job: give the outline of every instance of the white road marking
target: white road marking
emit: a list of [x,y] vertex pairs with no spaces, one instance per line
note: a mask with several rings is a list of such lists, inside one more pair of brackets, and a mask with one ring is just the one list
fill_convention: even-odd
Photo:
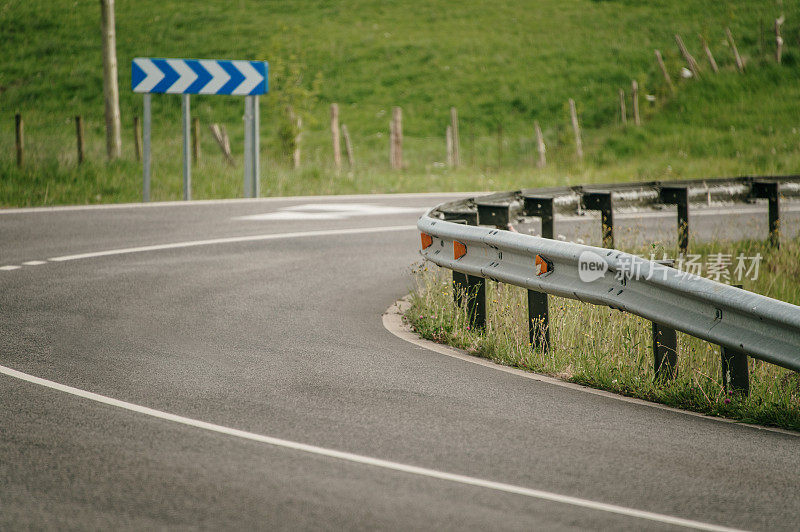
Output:
[[83,211],[127,209],[170,207],[184,207],[217,205],[262,204],[286,203],[298,201],[329,201],[333,202],[353,200],[371,201],[382,200],[440,198],[467,198],[492,193],[490,192],[433,192],[431,193],[362,194],[346,195],[294,196],[254,198],[241,198],[210,200],[173,201],[138,203],[102,204],[88,205],[72,205],[41,207],[7,208],[0,208],[0,215],[7,214],[22,214]]
[[234,217],[234,220],[254,221],[295,220],[343,220],[352,217],[386,215],[410,213],[417,213],[421,215],[427,209],[421,208],[397,207],[370,204],[350,203],[314,203],[287,207],[275,212]]
[[733,528],[610,504],[534,489],[390,461],[244,431],[174,414],[127,402],[69,386],[21,372],[4,366],[0,366],[0,373],[31,383],[104,404],[156,418],[213,432],[284,448],[385,469],[508,493],[589,509],[693,529],[715,531],[736,531]]
[[9,271],[13,270],[20,269],[20,266],[14,265],[6,265],[4,266],[0,266],[0,270],[5,271]]
[[22,263],[23,265],[30,266],[35,266],[42,265],[47,263],[47,261],[35,260],[31,260],[33,261],[27,261]]
[[396,226],[330,230],[284,233],[277,233],[199,240],[126,248],[115,249],[55,257],[47,259],[56,262],[60,262],[126,254],[184,248],[224,244],[296,238],[363,234],[400,231],[417,230],[415,225],[408,226]]

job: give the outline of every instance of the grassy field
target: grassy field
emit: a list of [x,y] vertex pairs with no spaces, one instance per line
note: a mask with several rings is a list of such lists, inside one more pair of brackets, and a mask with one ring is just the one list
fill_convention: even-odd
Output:
[[[800,71],[800,4],[775,1],[716,2],[695,0],[650,2],[570,0],[486,2],[416,2],[316,1],[210,0],[191,4],[169,0],[116,3],[124,159],[106,164],[104,150],[100,16],[98,2],[46,2],[42,0],[6,0],[0,7],[0,26],[5,47],[0,72],[0,202],[1,206],[134,201],[140,199],[141,168],[133,156],[131,119],[141,111],[141,97],[130,92],[130,61],[135,56],[265,59],[271,64],[271,93],[262,102],[262,190],[265,195],[500,189],[601,181],[796,172],[800,165]],[[235,97],[194,97],[192,110],[201,121],[203,157],[194,174],[194,198],[236,197],[242,195],[242,168],[226,166],[206,127],[213,122],[227,125],[235,156],[241,159],[243,101]],[[179,199],[181,192],[179,97],[156,95],[154,102],[153,200]],[[327,110],[332,102],[340,103],[341,117],[353,136],[357,166],[339,175],[332,169]],[[289,104],[304,117],[301,170],[291,169],[277,136]],[[388,128],[392,105],[404,108],[405,170],[388,169]],[[616,92],[629,89],[632,78],[641,86],[643,127],[621,127]],[[462,169],[446,168],[444,134],[450,106],[459,108]],[[673,34],[680,33],[703,69],[701,80],[680,80],[681,61]],[[584,132],[585,160],[576,159],[566,103],[575,98]],[[14,112],[23,113],[27,152],[25,167],[17,170],[14,158]],[[73,116],[82,115],[86,124],[88,164],[76,167]],[[548,148],[548,168],[535,169],[534,119],[541,123]],[[772,19],[785,13],[783,65],[775,64]],[[738,74],[723,32],[729,26],[747,63],[745,75]],[[678,90],[671,96],[654,60],[653,48],[661,49]],[[714,76],[699,46],[698,32],[708,39],[722,71]]]
[[[494,282],[487,282],[487,325],[484,333],[470,328],[465,308],[453,305],[450,271],[428,264],[416,268],[416,284],[405,319],[425,338],[455,346],[502,364],[556,376],[565,380],[677,407],[748,422],[800,430],[800,374],[750,358],[750,397],[727,393],[721,384],[720,354],[719,347],[684,334],[678,333],[679,353],[677,379],[666,383],[654,383],[650,322],[641,318],[607,308],[550,296],[550,326],[552,349],[547,353],[531,349],[528,336],[526,295],[524,289]],[[718,242],[693,246],[692,252],[702,256],[701,264],[716,253],[763,257],[756,280],[744,279],[744,289],[800,305],[800,240],[784,242],[779,252],[760,241]],[[728,272],[735,278],[735,260]]]

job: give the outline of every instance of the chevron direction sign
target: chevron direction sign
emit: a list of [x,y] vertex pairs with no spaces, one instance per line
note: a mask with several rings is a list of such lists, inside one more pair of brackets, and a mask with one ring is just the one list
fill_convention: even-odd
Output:
[[172,59],[153,58],[134,58],[132,64],[132,90],[137,93],[210,94],[253,96],[267,93],[268,89],[267,77],[268,63],[263,61]]

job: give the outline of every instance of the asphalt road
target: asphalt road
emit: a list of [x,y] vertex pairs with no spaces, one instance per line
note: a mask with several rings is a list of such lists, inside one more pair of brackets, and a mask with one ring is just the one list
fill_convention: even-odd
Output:
[[[409,266],[418,258],[419,237],[413,225],[423,209],[450,198],[425,195],[285,199],[79,209],[34,210],[0,213],[0,529],[54,528],[411,529],[680,529],[673,517],[721,526],[765,530],[796,530],[800,523],[800,437],[711,420],[536,381],[437,354],[399,339],[383,328],[381,314],[410,288]],[[766,235],[764,206],[693,216],[692,227],[698,237]],[[616,217],[623,238],[674,238],[675,216],[660,214]],[[557,220],[557,232],[592,243],[599,241],[599,223],[590,219]],[[798,228],[798,209],[784,208],[784,230]]]

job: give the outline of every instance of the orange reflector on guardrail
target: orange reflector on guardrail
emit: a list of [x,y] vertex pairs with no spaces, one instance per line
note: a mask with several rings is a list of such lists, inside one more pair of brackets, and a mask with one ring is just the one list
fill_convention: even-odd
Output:
[[421,241],[422,249],[424,250],[431,246],[433,242],[432,238],[433,237],[425,233],[421,233]]
[[552,271],[553,267],[551,262],[545,258],[540,255],[536,255],[535,260],[537,275],[541,275]]
[[467,248],[466,245],[458,241],[454,241],[453,246],[454,255],[454,259],[457,260],[464,256],[467,252]]

